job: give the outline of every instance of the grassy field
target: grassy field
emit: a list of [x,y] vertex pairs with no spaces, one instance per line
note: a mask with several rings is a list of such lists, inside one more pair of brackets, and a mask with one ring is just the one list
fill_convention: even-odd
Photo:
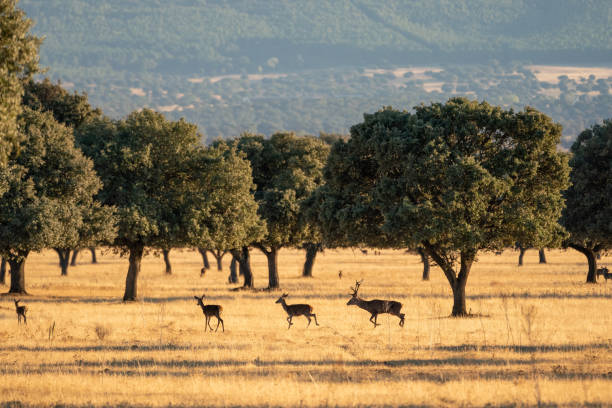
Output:
[[[468,281],[468,307],[476,317],[464,319],[448,318],[453,304],[450,289],[440,270],[433,268],[431,282],[422,282],[419,257],[385,249],[379,257],[346,250],[326,252],[317,259],[313,279],[300,278],[303,256],[302,251],[282,250],[280,257],[281,286],[289,294],[288,303],[307,302],[312,305],[321,325],[306,328],[306,319],[298,317],[289,331],[282,306],[274,303],[281,292],[234,292],[226,282],[228,258],[221,273],[213,269],[200,279],[201,257],[193,251],[171,252],[175,275],[165,276],[162,259],[147,255],[139,281],[140,303],[121,303],[128,261],[111,253],[101,255],[97,265],[91,265],[85,252],[67,277],[61,277],[55,253],[32,254],[26,265],[26,278],[30,296],[21,297],[28,308],[28,326],[18,326],[12,297],[0,297],[0,406],[200,406],[571,406],[612,406],[612,282],[586,286],[586,259],[574,251],[549,251],[547,265],[539,265],[536,250],[527,251],[524,267],[517,267],[517,252],[506,250],[502,256],[481,254]],[[354,280],[364,278],[360,293],[365,298],[392,298],[402,302],[407,323],[399,328],[397,318],[381,315],[378,328],[373,329],[367,312],[346,304]],[[224,305],[225,332],[204,332],[204,317],[192,296],[205,292],[210,302]],[[255,285],[262,287],[268,282],[265,258],[253,250]],[[611,264],[609,257],[599,262]]]

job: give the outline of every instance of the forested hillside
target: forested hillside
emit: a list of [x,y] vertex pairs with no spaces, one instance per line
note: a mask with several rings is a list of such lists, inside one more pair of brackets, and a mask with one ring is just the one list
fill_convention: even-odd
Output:
[[[553,92],[541,92],[546,85],[528,75],[522,79],[511,76],[528,64],[612,65],[612,2],[605,0],[571,0],[530,2],[522,0],[423,0],[413,1],[339,0],[329,1],[245,0],[103,1],[81,0],[22,0],[19,4],[36,23],[34,32],[47,37],[41,49],[41,63],[49,67],[49,77],[62,80],[68,88],[87,91],[92,101],[113,117],[122,116],[135,108],[147,106],[196,121],[209,138],[232,136],[243,130],[269,132],[284,128],[304,132],[344,132],[364,113],[390,104],[407,110],[416,104],[460,94],[511,106],[533,105],[562,122],[571,136],[609,113],[608,76],[592,79],[587,91],[576,91],[580,81],[560,89],[555,79]],[[442,79],[426,75],[398,83],[392,75],[373,77],[363,70],[375,68],[389,69],[407,66],[435,67]],[[573,117],[577,103],[584,105],[579,118]],[[508,75],[513,84],[508,90]],[[482,83],[475,87],[477,77]]]

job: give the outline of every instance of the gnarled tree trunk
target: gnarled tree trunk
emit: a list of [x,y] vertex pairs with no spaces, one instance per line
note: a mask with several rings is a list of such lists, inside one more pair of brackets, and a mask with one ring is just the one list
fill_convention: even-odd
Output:
[[306,251],[306,256],[302,276],[305,277],[312,277],[313,268],[317,253],[321,250],[321,244],[313,243],[305,243],[304,248]]
[[545,264],[547,263],[545,251],[542,247],[542,249],[539,249],[539,263],[541,264]]
[[169,257],[170,249],[162,249],[162,252],[165,265],[165,274],[170,275],[172,274],[172,268]]
[[254,288],[254,279],[250,263],[250,255],[248,247],[246,246],[239,250],[237,249],[231,251],[232,255],[238,260],[239,266],[240,274],[244,276],[243,288]]
[[266,255],[268,266],[269,282],[268,289],[277,289],[281,286],[279,284],[278,265],[278,251],[279,249],[275,247],[271,247],[269,251],[267,248],[262,245],[255,246],[262,251]]
[[228,277],[228,283],[233,284],[239,283],[238,282],[238,277],[237,266],[238,262],[235,256],[232,255],[232,259],[230,265],[230,273]]
[[144,245],[136,245],[129,248],[129,267],[128,272],[126,278],[126,285],[124,294],[123,301],[133,301],[137,300],[137,281],[141,266],[141,263],[144,250]]
[[68,274],[68,268],[70,261],[70,256],[71,250],[69,249],[54,248],[59,257],[59,263],[61,270],[61,276],[67,276]]
[[580,245],[572,244],[568,246],[580,252],[586,256],[588,263],[588,271],[587,276],[586,283],[597,283],[597,277],[596,273],[597,269],[597,260],[595,255],[595,251],[589,248],[584,247]]
[[437,252],[435,247],[429,243],[423,242],[427,254],[435,261],[442,270],[450,284],[453,294],[453,307],[451,315],[454,317],[463,317],[468,316],[466,305],[466,298],[465,289],[470,270],[477,253],[476,249],[469,249],[460,251],[460,269],[457,275],[452,264],[442,254]]
[[421,260],[423,264],[423,269],[422,280],[425,281],[429,281],[430,277],[430,267],[429,258],[424,249],[420,248],[417,248],[417,252],[418,252],[421,258]]
[[10,288],[8,293],[13,294],[27,294],[26,290],[25,279],[25,264],[29,251],[24,252],[20,252],[16,255],[12,256],[7,259],[10,267],[11,283]]

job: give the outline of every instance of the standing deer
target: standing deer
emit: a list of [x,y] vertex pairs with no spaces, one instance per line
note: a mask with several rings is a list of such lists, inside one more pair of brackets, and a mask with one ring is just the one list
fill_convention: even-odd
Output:
[[18,324],[22,323],[21,322],[22,317],[24,322],[27,326],[27,320],[26,316],[27,308],[26,306],[19,306],[19,304],[20,300],[14,300],[15,304],[18,321]]
[[280,297],[279,297],[275,303],[280,303],[288,315],[287,321],[289,325],[288,328],[289,330],[292,325],[292,317],[297,316],[303,315],[307,318],[308,322],[307,328],[311,322],[311,317],[314,317],[316,325],[319,326],[317,319],[316,314],[312,313],[313,309],[311,305],[305,304],[298,304],[288,305],[285,300],[288,294],[284,294]]
[[208,326],[212,332],[212,328],[210,324],[210,320],[212,316],[216,317],[218,321],[215,331],[215,333],[218,329],[220,323],[224,333],[224,323],[220,316],[223,309],[221,305],[204,305],[203,300],[205,296],[204,293],[201,297],[195,296],[194,297],[197,301],[198,305],[201,307],[206,319],[205,326],[205,332],[207,327]]
[[356,281],[356,284],[354,288],[351,287],[352,293],[352,297],[347,303],[347,305],[355,305],[371,313],[370,321],[374,324],[374,327],[378,326],[377,319],[378,314],[387,313],[397,316],[400,320],[399,325],[403,328],[405,314],[400,313],[402,306],[400,302],[388,300],[367,300],[361,299],[358,295],[358,291],[362,281]]
[[608,279],[612,279],[612,273],[610,273],[607,267],[601,267],[596,270],[596,277],[603,276],[607,282]]

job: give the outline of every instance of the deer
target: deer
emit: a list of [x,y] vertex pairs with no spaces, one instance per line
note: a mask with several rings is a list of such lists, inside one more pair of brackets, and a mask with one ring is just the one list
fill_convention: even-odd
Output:
[[378,327],[377,318],[378,314],[388,313],[398,317],[400,319],[399,323],[400,327],[404,327],[404,320],[405,314],[400,313],[402,306],[400,302],[389,300],[381,300],[377,299],[373,300],[364,300],[358,296],[358,290],[363,280],[361,281],[356,281],[355,288],[351,287],[352,292],[351,294],[351,298],[347,303],[348,306],[355,305],[371,313],[370,322],[374,323],[374,328]]
[[288,330],[293,325],[292,320],[293,317],[302,315],[306,317],[308,321],[307,328],[311,323],[311,317],[314,317],[316,325],[319,326],[317,319],[316,314],[313,313],[313,307],[307,304],[296,304],[288,305],[285,300],[288,294],[284,294],[279,297],[275,303],[280,303],[288,315],[287,319],[288,323]]
[[206,319],[205,326],[205,332],[208,326],[212,332],[212,327],[210,324],[210,320],[212,316],[216,317],[218,322],[215,331],[215,333],[218,329],[220,323],[224,333],[224,324],[223,320],[220,316],[223,309],[222,306],[209,304],[204,306],[203,299],[205,297],[204,293],[201,297],[195,296],[193,297],[197,300],[197,304],[201,307]]
[[596,277],[603,276],[607,282],[608,279],[612,279],[612,273],[610,273],[607,267],[601,267],[596,270]]
[[20,300],[14,300],[19,325],[21,322],[22,317],[25,325],[26,324],[27,326],[27,320],[26,316],[27,308],[26,306],[19,306],[19,304]]

